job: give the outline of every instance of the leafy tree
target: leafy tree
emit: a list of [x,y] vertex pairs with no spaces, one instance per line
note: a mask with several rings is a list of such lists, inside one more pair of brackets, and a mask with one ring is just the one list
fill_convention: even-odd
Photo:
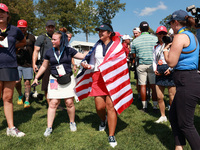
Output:
[[23,19],[27,21],[28,25],[28,31],[32,32],[33,34],[35,27],[36,22],[37,24],[36,19],[36,17],[34,13],[35,8],[33,2],[33,0],[1,0],[1,3],[3,3],[7,5],[8,6],[11,17],[10,25],[11,24],[16,26],[17,25],[17,21],[21,19]]
[[71,32],[75,32],[76,34],[77,25],[78,23],[76,17],[77,17],[75,13],[76,3],[76,1],[74,0],[38,0],[38,2],[36,6],[37,10],[36,8],[38,18],[40,19],[38,25],[38,30],[37,32],[38,34],[43,32],[45,27],[45,24],[47,20],[54,20],[57,24],[57,29],[61,27],[65,27]]
[[148,32],[155,35],[155,33],[153,29],[151,28],[149,28]]
[[167,23],[168,19],[169,21],[171,17],[171,15],[169,15],[163,19],[162,20],[161,22],[160,20],[160,25],[166,26],[165,27],[169,30],[170,29],[170,25],[168,24]]
[[[170,29],[170,25],[168,24],[167,23],[168,19],[169,21],[171,17],[171,15],[168,16],[161,20],[163,21],[160,21],[160,24],[164,26],[169,30]],[[190,30],[195,34],[196,34],[196,29],[193,28],[193,26]]]
[[124,11],[125,11],[125,7],[126,3],[120,3],[120,0],[97,0],[96,3],[97,7],[98,5],[97,10],[99,18],[99,22],[102,23],[107,23],[111,24],[112,23],[111,18],[112,20],[115,16],[118,11],[119,13],[120,8],[121,9]]
[[94,33],[93,34],[95,33],[95,28],[98,24],[98,19],[96,13],[96,9],[94,7],[94,2],[90,0],[83,0],[85,1],[80,0],[77,6],[76,10],[78,23],[79,23],[77,27],[81,29],[86,36],[86,42],[88,42],[88,35],[89,37],[90,33]]

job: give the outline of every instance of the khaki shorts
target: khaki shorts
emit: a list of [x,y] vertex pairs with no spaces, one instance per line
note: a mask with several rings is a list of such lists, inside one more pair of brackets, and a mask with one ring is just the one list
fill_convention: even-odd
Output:
[[148,76],[148,80],[150,84],[155,84],[155,74],[153,70],[153,66],[151,65],[140,65],[137,67],[138,79],[138,84],[141,85],[146,85],[147,83],[147,78]]

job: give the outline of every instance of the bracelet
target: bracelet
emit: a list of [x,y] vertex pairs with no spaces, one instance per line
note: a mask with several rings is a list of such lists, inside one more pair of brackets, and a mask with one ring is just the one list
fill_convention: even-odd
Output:
[[168,51],[168,49],[163,49],[163,53],[165,51]]
[[165,51],[170,51],[167,49],[163,49],[163,53]]

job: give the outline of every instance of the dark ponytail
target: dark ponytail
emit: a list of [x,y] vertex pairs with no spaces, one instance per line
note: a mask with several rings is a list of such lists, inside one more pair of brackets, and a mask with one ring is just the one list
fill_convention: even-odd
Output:
[[186,26],[190,28],[195,25],[195,22],[193,17],[191,16],[185,16],[185,21],[178,21],[182,26]]
[[107,32],[111,32],[111,39],[114,35],[115,37],[115,31],[114,33],[113,28],[110,24],[104,23],[105,24],[111,28],[112,30],[113,31],[109,31]]

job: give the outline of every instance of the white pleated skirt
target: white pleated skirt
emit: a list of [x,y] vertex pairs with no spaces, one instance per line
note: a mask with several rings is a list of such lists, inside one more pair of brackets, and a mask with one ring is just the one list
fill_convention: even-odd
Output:
[[75,86],[75,82],[74,75],[71,75],[71,82],[67,84],[63,85],[61,85],[57,83],[57,79],[51,75],[50,75],[49,79],[48,90],[47,98],[50,99],[63,99],[73,97],[75,96],[74,88]]

